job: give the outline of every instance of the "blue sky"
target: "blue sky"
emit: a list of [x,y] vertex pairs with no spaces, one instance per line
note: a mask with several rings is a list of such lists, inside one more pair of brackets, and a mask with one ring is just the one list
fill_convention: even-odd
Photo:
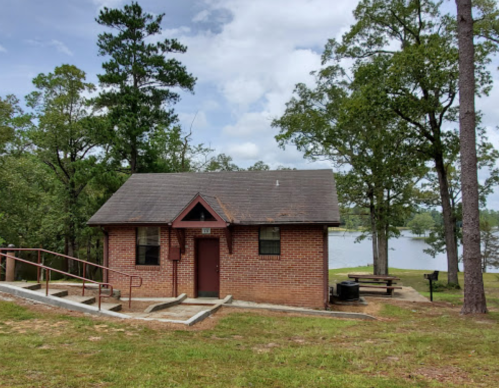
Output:
[[[312,83],[311,71],[320,68],[320,56],[327,39],[341,36],[353,22],[352,11],[358,2],[350,0],[139,0],[146,12],[167,14],[163,21],[164,37],[177,38],[188,47],[188,53],[177,56],[198,79],[194,95],[182,93],[182,101],[175,107],[183,127],[188,129],[195,115],[193,139],[195,143],[203,143],[232,156],[236,164],[246,167],[261,159],[274,168],[280,165],[301,168],[330,168],[327,162],[310,163],[302,158],[302,154],[292,147],[280,150],[274,138],[278,131],[270,127],[271,119],[281,116],[297,82]],[[31,81],[37,74],[51,72],[55,67],[64,63],[73,64],[86,72],[89,81],[96,83],[103,59],[97,55],[97,35],[103,30],[94,20],[102,6],[120,7],[126,2],[118,0],[3,0],[0,16],[0,96],[12,93],[22,98],[32,90]],[[499,94],[496,87],[489,97],[479,100],[478,104],[485,114],[484,123],[488,128],[490,139],[497,145],[499,137],[495,128],[499,120],[497,105]],[[499,196],[493,195],[489,198],[489,207],[499,209]],[[492,67],[494,78],[498,78],[497,64]]]

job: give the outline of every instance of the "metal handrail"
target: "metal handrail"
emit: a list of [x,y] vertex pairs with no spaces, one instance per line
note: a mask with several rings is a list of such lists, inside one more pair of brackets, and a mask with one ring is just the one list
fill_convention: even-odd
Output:
[[[112,297],[113,293],[113,287],[110,283],[98,282],[90,279],[86,279],[77,275],[74,275],[60,270],[45,266],[46,265],[36,263],[13,256],[6,254],[0,252],[0,258],[4,257],[7,259],[11,259],[32,265],[36,267],[40,270],[45,268],[46,274],[46,296],[50,295],[49,294],[49,283],[50,275],[51,271],[59,273],[78,279],[90,282],[99,285],[98,306],[98,310],[101,311],[101,302],[102,296],[107,297]],[[102,294],[102,286],[107,286],[109,290],[109,295]],[[83,288],[83,297],[84,295],[84,286]]]
[[[132,288],[138,288],[142,286],[143,282],[143,278],[137,275],[132,275],[119,271],[94,263],[83,260],[66,255],[51,251],[41,248],[13,248],[0,248],[0,255],[2,251],[14,251],[18,252],[27,251],[38,252],[38,264],[41,264],[41,252],[51,254],[55,256],[65,258],[79,262],[83,263],[83,274],[86,275],[86,266],[89,265],[100,268],[104,270],[110,271],[130,278],[129,287],[129,308],[131,307],[132,293]],[[40,272],[42,268],[38,267],[37,272],[37,282],[40,283]],[[84,295],[85,281],[89,281],[94,282],[89,279],[82,278],[83,282],[83,297]],[[139,279],[139,285],[134,285],[134,278]]]

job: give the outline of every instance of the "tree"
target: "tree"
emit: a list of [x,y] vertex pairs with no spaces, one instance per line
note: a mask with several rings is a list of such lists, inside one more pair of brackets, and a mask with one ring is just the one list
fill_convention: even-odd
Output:
[[[448,144],[454,144],[454,146],[445,148],[445,157],[446,163],[445,167],[449,184],[449,195],[452,212],[455,223],[454,228],[455,246],[457,251],[459,245],[462,244],[462,231],[460,225],[462,222],[462,210],[461,201],[462,197],[461,184],[461,168],[459,146],[459,135],[457,131],[450,131],[445,134],[449,137],[456,139]],[[494,187],[499,183],[499,170],[496,165],[499,158],[499,153],[488,140],[486,132],[484,128],[479,127],[477,131],[478,135],[477,151],[478,163],[478,167],[481,171],[488,172],[488,178],[482,183],[478,184],[479,197],[481,205],[485,206],[488,195],[492,192]],[[438,178],[432,169],[427,175],[425,180],[419,193],[420,200],[427,206],[437,206],[439,202],[438,194],[439,188]],[[445,252],[445,232],[442,225],[439,224],[430,234],[430,235],[425,241],[431,246],[425,252],[435,257],[437,253],[441,253]]]
[[476,138],[475,93],[476,84],[475,77],[475,48],[473,38],[474,20],[473,22],[471,0],[456,0],[457,10],[457,26],[459,46],[459,109],[461,156],[461,176],[463,219],[463,257],[465,272],[465,283],[464,302],[461,313],[465,314],[476,313],[486,313],[487,311],[482,272],[482,263],[480,247],[479,202],[477,170]]
[[133,2],[122,9],[110,9],[106,7],[101,11],[96,21],[101,25],[116,30],[116,34],[106,33],[100,34],[98,39],[99,55],[111,57],[108,62],[102,63],[106,73],[98,76],[101,85],[104,89],[96,100],[98,106],[106,109],[111,124],[108,139],[111,155],[118,169],[123,170],[123,163],[127,164],[124,170],[129,173],[157,171],[159,167],[155,163],[157,156],[163,152],[164,140],[168,138],[168,132],[178,119],[170,106],[179,101],[179,94],[171,89],[193,90],[195,79],[177,59],[166,59],[165,54],[184,53],[188,50],[175,39],[166,39],[150,44],[152,38],[161,34],[161,24],[164,14],[154,16],[144,12],[138,3]]
[[[356,22],[343,37],[341,43],[331,39],[327,47],[327,53],[331,61],[339,61],[345,58],[353,59],[357,63],[367,63],[376,58],[383,58],[386,62],[386,79],[384,92],[387,97],[388,106],[402,119],[408,122],[410,131],[407,135],[421,141],[415,155],[432,162],[438,176],[440,201],[442,208],[448,266],[448,282],[458,284],[458,255],[456,247],[455,222],[450,202],[449,185],[446,169],[445,150],[451,145],[444,129],[445,122],[456,122],[456,111],[454,107],[458,89],[459,70],[457,65],[458,53],[455,19],[449,15],[442,15],[439,10],[441,3],[429,0],[362,0],[354,12]],[[477,50],[476,62],[477,82],[477,92],[487,93],[491,84],[490,74],[485,67],[496,47],[489,44],[481,44]]]
[[6,144],[11,141],[14,135],[14,131],[10,123],[11,118],[13,113],[13,108],[8,99],[4,100],[0,98],[0,155],[4,153]]
[[27,114],[21,109],[19,100],[14,95],[9,95],[4,100],[0,99],[0,124],[10,136],[3,138],[2,149],[0,156],[0,209],[0,235],[5,242],[20,247],[44,246],[50,249],[59,249],[55,242],[58,233],[58,229],[62,222],[60,206],[51,196],[52,191],[57,185],[49,170],[32,152],[33,148],[29,139],[29,135],[34,128],[31,114]]
[[205,167],[205,171],[241,171],[242,169],[237,166],[233,161],[232,157],[222,153],[215,157],[211,158],[209,162]]
[[257,161],[254,165],[249,167],[247,170],[250,171],[266,171],[270,170],[270,168],[267,164],[262,161]]
[[423,235],[433,227],[435,223],[430,213],[421,213],[416,215],[407,225],[411,230],[415,234],[419,236]]
[[87,99],[82,96],[95,90],[94,85],[85,82],[85,73],[72,65],[63,65],[55,68],[53,73],[38,75],[33,81],[37,91],[33,92],[27,97],[28,105],[35,110],[38,121],[38,127],[32,130],[30,136],[36,148],[37,155],[40,159],[52,172],[60,185],[60,189],[53,192],[62,203],[65,215],[64,225],[65,245],[65,253],[70,256],[74,256],[77,251],[76,241],[80,229],[85,227],[86,217],[82,217],[79,202],[82,193],[94,176],[98,161],[96,156],[91,153],[99,144],[95,139],[104,126],[102,117],[93,116],[89,110]]
[[341,67],[335,64],[318,72],[315,90],[303,84],[296,85],[295,96],[287,104],[285,113],[281,118],[273,121],[273,126],[280,128],[280,134],[276,137],[282,147],[290,141],[310,159],[327,158],[338,166],[347,165],[346,171],[337,173],[336,178],[340,201],[345,206],[352,204],[360,208],[369,209],[370,221],[370,230],[373,247],[374,272],[381,275],[388,273],[388,240],[390,236],[399,235],[398,230],[392,226],[399,223],[410,209],[410,201],[415,184],[425,174],[426,169],[413,155],[414,141],[406,138],[404,128],[407,124],[386,107],[386,101],[381,91],[383,87],[385,70],[383,61],[374,61],[368,64],[362,64],[354,68],[353,81],[349,81]]
[[482,250],[481,256],[482,262],[481,269],[482,267],[482,273],[486,272],[488,267],[499,268],[499,237],[496,230],[494,230],[495,221],[485,218],[483,220],[481,216],[480,223]]

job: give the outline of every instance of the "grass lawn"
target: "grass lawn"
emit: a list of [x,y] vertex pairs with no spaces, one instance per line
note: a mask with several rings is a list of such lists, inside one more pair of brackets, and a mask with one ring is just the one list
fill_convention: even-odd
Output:
[[[19,299],[12,302],[0,300],[0,387],[353,387],[497,387],[499,379],[499,313],[493,312],[485,316],[463,317],[459,315],[459,307],[443,302],[433,305],[391,301],[370,303],[375,309],[378,321],[361,321],[308,317],[278,313],[260,313],[226,309],[191,329],[160,323],[128,322],[107,318],[96,318],[30,303]],[[426,288],[420,271],[400,271],[404,284],[420,289]],[[354,270],[333,270],[331,279],[345,280],[342,274]],[[451,302],[459,304],[459,295],[453,292]],[[495,282],[499,284],[492,274],[490,284]]]

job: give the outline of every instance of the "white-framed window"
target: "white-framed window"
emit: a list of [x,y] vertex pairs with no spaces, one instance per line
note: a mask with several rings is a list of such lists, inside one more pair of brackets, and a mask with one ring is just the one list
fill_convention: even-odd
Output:
[[273,226],[265,226],[259,228],[259,255],[272,255],[276,256],[280,255],[281,251],[280,228]]
[[136,235],[137,235],[136,244],[136,265],[160,265],[160,227],[138,227]]

